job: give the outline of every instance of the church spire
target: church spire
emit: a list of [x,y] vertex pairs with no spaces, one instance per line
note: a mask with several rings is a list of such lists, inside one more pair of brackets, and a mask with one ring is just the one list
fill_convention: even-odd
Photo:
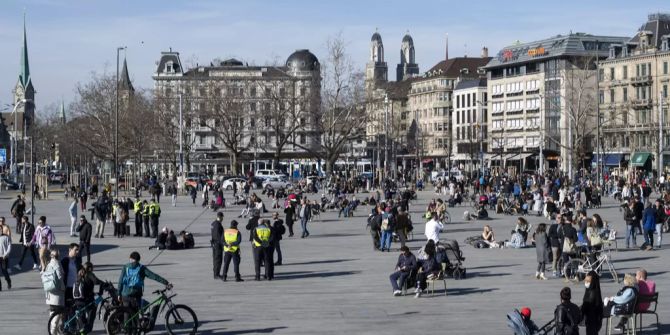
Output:
[[122,71],[119,80],[119,88],[122,90],[130,91],[134,91],[134,89],[131,82],[128,71],[126,58],[124,56],[124,59]]
[[24,14],[24,23],[23,42],[23,46],[21,52],[21,57],[20,70],[19,81],[25,90],[31,81],[29,67],[28,55],[27,38],[26,27],[25,12]]
[[64,102],[62,99],[58,116],[62,124],[64,124],[66,123],[66,119]]

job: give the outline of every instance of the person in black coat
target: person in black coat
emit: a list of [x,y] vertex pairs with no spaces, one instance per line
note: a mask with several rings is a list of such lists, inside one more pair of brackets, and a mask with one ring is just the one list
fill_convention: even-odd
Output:
[[579,307],[570,301],[571,299],[571,289],[565,286],[560,293],[561,303],[556,308],[554,313],[556,330],[554,334],[567,335],[574,335],[579,334],[579,330],[578,326],[581,320],[582,315]]
[[282,239],[282,235],[285,234],[286,230],[284,226],[283,221],[279,217],[279,215],[276,211],[272,216],[273,219],[271,228],[273,237],[272,243],[272,247],[276,250],[277,256],[277,260],[273,265],[282,265],[282,253],[280,243]]
[[85,249],[87,257],[87,262],[91,262],[91,253],[90,249],[92,232],[92,226],[86,219],[85,215],[80,215],[80,221],[79,225],[76,230],[79,234],[79,242],[80,254],[79,252],[80,262]]
[[[65,302],[66,306],[73,306],[73,288],[79,272],[82,268],[81,258],[79,256],[79,245],[76,243],[70,243],[68,251],[68,256],[63,258],[60,260],[63,271],[63,279],[64,287],[66,288],[65,293]],[[74,268],[71,268],[71,265],[74,265]],[[73,275],[69,274],[73,271]]]
[[[559,236],[563,242],[561,248],[565,245],[565,240],[568,239],[573,243],[577,243],[578,239],[577,230],[570,221],[564,223],[559,231]],[[565,265],[569,260],[569,256],[574,253],[565,252],[563,249],[562,256]],[[577,250],[573,250],[573,252],[575,251]]]
[[603,311],[604,306],[600,288],[599,277],[593,270],[586,275],[584,282],[586,288],[583,299],[583,303],[581,307],[581,311],[585,321],[586,331],[586,335],[597,335],[602,327]]
[[86,333],[90,333],[92,331],[96,317],[97,305],[91,303],[95,301],[95,286],[98,285],[99,289],[98,294],[102,295],[103,289],[107,288],[106,284],[98,278],[93,272],[93,265],[89,261],[83,264],[83,268],[80,272],[80,280],[82,281],[83,305],[88,307],[85,313],[85,319],[86,323],[84,329]]
[[291,237],[294,235],[293,228],[295,213],[295,207],[291,204],[285,208],[284,212],[286,215],[285,220],[288,227],[289,233],[289,237]]
[[370,232],[373,244],[373,250],[379,250],[380,242],[380,235],[382,219],[382,210],[380,205],[377,205],[375,209],[375,214],[371,214],[368,219],[369,224],[370,228]]
[[223,260],[223,235],[224,231],[223,227],[222,222],[224,216],[223,212],[217,212],[217,218],[211,225],[211,244],[213,252],[213,279],[221,279],[221,268]]
[[642,235],[642,231],[641,222],[643,215],[644,208],[644,204],[641,201],[639,196],[635,196],[635,202],[633,210],[635,215],[634,226],[635,229],[637,229],[638,234]]

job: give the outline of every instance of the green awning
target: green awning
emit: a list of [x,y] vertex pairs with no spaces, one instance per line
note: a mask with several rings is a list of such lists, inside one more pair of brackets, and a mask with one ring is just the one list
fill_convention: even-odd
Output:
[[631,159],[631,166],[640,166],[640,167],[645,165],[651,154],[652,153],[644,152],[638,152],[633,155]]

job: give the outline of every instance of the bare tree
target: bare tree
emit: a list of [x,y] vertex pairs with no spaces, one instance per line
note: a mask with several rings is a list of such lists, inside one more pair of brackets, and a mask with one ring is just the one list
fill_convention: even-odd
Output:
[[[179,150],[180,140],[179,99],[179,95],[172,95],[170,91],[156,90],[152,101],[154,112],[154,117],[157,125],[154,129],[154,135],[151,139],[154,147],[172,166],[174,171],[177,171],[178,164],[180,163]],[[188,90],[186,94],[182,94],[182,107],[181,142],[184,155],[183,159],[187,168],[190,164],[190,157],[195,140],[195,136],[192,136],[192,123],[194,119],[194,114],[192,106],[194,100]]]
[[365,97],[364,74],[355,68],[351,59],[346,50],[346,45],[340,35],[328,40],[327,45],[328,54],[325,62],[322,66],[322,75],[321,106],[313,117],[320,139],[317,151],[326,163],[325,169],[327,174],[331,173],[335,163],[344,152],[349,144],[356,140],[365,138],[365,129],[368,119],[368,115],[365,110]]

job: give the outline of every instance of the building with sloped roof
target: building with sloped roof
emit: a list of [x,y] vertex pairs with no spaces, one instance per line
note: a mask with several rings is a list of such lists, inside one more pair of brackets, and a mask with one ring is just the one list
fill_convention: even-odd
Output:
[[602,142],[592,166],[599,166],[609,171],[625,167],[633,169],[667,171],[670,164],[670,136],[666,130],[670,125],[670,117],[668,113],[668,88],[670,81],[670,14],[656,13],[649,15],[647,20],[630,39],[610,46],[608,57],[599,62],[599,108],[602,118]]
[[582,33],[571,33],[567,35],[559,35],[542,40],[525,43],[517,42],[502,49],[485,67],[488,80],[488,109],[490,116],[488,124],[491,159],[489,164],[500,168],[498,172],[505,172],[516,174],[529,169],[559,168],[563,173],[571,173],[584,166],[591,159],[596,137],[596,99],[597,93],[596,66],[597,60],[607,59],[609,47],[627,41],[627,37],[599,36]]
[[[300,49],[291,54],[283,65],[249,65],[236,59],[212,62],[208,65],[198,65],[187,70],[182,63],[178,51],[162,52],[153,76],[155,93],[164,100],[169,100],[176,123],[179,115],[178,102],[181,96],[185,144],[191,161],[191,170],[218,173],[231,172],[230,152],[220,131],[225,123],[226,108],[232,113],[239,113],[239,146],[243,152],[237,164],[242,166],[242,171],[251,170],[253,161],[261,160],[268,163],[276,157],[277,143],[281,143],[281,161],[309,159],[318,144],[319,136],[315,122],[319,105],[318,101],[321,90],[320,64],[316,56],[306,49]],[[280,119],[276,117],[280,112],[287,117]],[[285,127],[281,127],[280,122],[284,122]]]

